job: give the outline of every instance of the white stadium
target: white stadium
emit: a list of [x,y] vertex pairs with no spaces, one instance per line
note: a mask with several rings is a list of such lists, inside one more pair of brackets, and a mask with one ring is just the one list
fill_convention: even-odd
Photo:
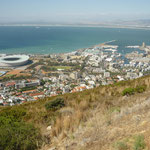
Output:
[[29,60],[29,56],[25,55],[10,55],[6,56],[0,57],[0,66],[13,67],[21,66],[27,64]]

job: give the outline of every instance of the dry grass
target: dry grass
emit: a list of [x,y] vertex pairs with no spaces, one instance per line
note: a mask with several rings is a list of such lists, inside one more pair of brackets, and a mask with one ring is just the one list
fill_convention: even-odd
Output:
[[79,109],[79,108],[72,113],[71,113],[67,115],[66,114],[66,113],[57,118],[53,126],[52,131],[52,137],[54,136],[58,137],[61,136],[61,140],[63,136],[65,138],[66,136],[74,131],[75,131],[75,130],[80,124],[80,122],[84,119],[85,121],[86,115],[85,116],[86,112],[83,116],[83,107],[85,111],[85,105],[81,105],[81,106],[79,105],[81,109]]
[[79,109],[83,111],[85,111],[88,107],[89,109],[89,102],[85,100],[83,101],[81,101],[79,105]]
[[[146,140],[148,144],[148,139],[150,139],[150,134],[146,134],[146,132],[150,133],[150,127],[147,125],[150,121],[150,115],[149,111],[150,103],[150,92],[149,94],[150,86],[150,77],[148,76],[136,80],[117,83],[116,85],[103,86],[77,93],[68,94],[64,94],[62,97],[64,98],[66,106],[55,112],[46,111],[44,106],[46,102],[55,99],[56,97],[47,98],[39,100],[35,102],[30,102],[16,107],[21,107],[27,110],[27,114],[24,119],[28,122],[33,122],[38,127],[40,122],[41,132],[45,132],[44,129],[51,124],[52,128],[50,135],[51,142],[51,146],[58,146],[58,144],[63,147],[67,143],[70,149],[80,149],[80,148],[92,150],[98,149],[107,150],[112,150],[113,145],[116,141],[120,141],[123,137],[129,137],[144,131],[147,131],[143,133],[147,138]],[[138,94],[128,97],[122,97],[121,93],[125,88],[138,86],[141,85],[147,85],[147,91],[142,94]],[[143,121],[147,121],[144,125]],[[73,136],[75,138],[69,138]]]
[[17,77],[22,76],[31,76],[31,74],[27,73],[23,73],[21,72],[25,70],[21,70],[17,69],[19,70],[13,70],[7,73],[6,76],[9,75],[16,75]]
[[[150,100],[145,98],[149,95],[150,95],[150,93],[148,93],[147,92],[146,97],[141,94],[137,100],[137,96],[132,96],[133,101],[135,99],[135,106],[134,103],[128,106],[129,102],[127,99],[126,106],[121,106],[121,108],[120,112],[111,112],[106,110],[108,109],[103,110],[99,110],[102,106],[103,105],[98,106],[95,110],[92,111],[93,115],[93,117],[88,119],[86,123],[86,126],[83,126],[81,130],[77,132],[81,132],[82,133],[78,134],[72,142],[77,144],[76,146],[71,146],[70,144],[70,149],[74,150],[78,149],[89,150],[116,150],[115,146],[113,145],[117,142],[126,140],[128,148],[128,150],[133,150],[134,141],[134,137],[138,135],[144,135],[147,150],[150,148],[149,142],[150,138],[150,128],[149,124],[150,120],[150,112],[148,112]],[[116,120],[115,116],[119,116],[120,114],[119,120]],[[88,142],[83,142],[86,141]]]
[[[149,144],[150,134],[147,135],[145,134],[148,132],[150,133],[150,128],[148,124],[150,115],[150,112],[147,113],[149,109],[150,105],[150,98],[149,100],[150,92],[145,92],[144,94],[140,94],[134,95],[130,97],[123,97],[118,95],[124,90],[124,86],[119,88],[115,87],[115,91],[111,91],[114,89],[108,86],[106,87],[102,87],[102,90],[98,92],[98,89],[94,89],[95,91],[94,93],[92,90],[87,99],[86,92],[83,98],[87,100],[80,101],[79,99],[83,97],[77,97],[78,101],[73,103],[72,106],[75,110],[71,117],[71,124],[69,123],[70,119],[65,118],[65,125],[64,129],[68,129],[74,127],[74,130],[69,130],[68,135],[71,131],[74,138],[72,140],[68,137],[64,137],[66,142],[63,142],[61,146],[63,147],[66,143],[70,143],[69,149],[74,150],[78,149],[89,150],[115,150],[114,145],[117,142],[128,138],[127,145],[129,150],[133,150],[134,140],[133,141],[135,135],[142,134],[146,137],[144,142],[147,144],[147,148],[149,148]],[[139,85],[138,83],[143,84],[150,83],[147,79],[146,82],[141,81],[141,82],[137,82],[131,86],[135,87]],[[147,91],[149,91],[149,86],[147,85]],[[56,142],[61,143],[61,140]],[[125,88],[128,87],[130,86],[125,86]],[[74,123],[74,118],[76,120]]]

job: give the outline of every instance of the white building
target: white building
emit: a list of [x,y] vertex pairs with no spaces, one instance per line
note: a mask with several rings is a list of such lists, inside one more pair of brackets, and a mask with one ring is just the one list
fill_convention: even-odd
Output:
[[9,56],[0,57],[0,65],[6,67],[14,67],[23,65],[27,64],[29,60],[29,56],[25,55],[7,55]]
[[105,78],[110,77],[110,72],[104,72],[104,77],[107,77]]

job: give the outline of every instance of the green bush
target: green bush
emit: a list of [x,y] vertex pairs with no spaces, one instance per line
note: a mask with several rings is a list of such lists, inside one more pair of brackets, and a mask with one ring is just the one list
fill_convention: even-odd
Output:
[[[39,130],[34,127],[33,125],[25,123],[22,118],[26,115],[26,111],[24,109],[16,107],[10,108],[11,107],[4,109],[0,112],[0,150],[34,150],[38,148],[41,143],[42,140]],[[36,144],[38,143],[39,145]]]
[[136,137],[134,145],[134,150],[143,150],[146,146],[144,139],[144,136],[140,135]]
[[46,111],[47,110],[49,110],[54,111],[61,108],[65,106],[64,99],[60,98],[56,98],[56,99],[50,101],[45,104]]
[[116,149],[117,150],[128,150],[128,147],[126,143],[122,142],[117,142],[116,147],[115,145]]
[[12,108],[7,108],[0,112],[0,116],[3,117],[9,118],[14,121],[21,121],[26,114],[26,110],[22,108],[14,107]]
[[135,91],[138,93],[142,93],[146,90],[146,86],[139,86],[135,88]]
[[123,90],[122,94],[123,96],[128,95],[133,95],[135,93],[135,89],[133,88],[127,88]]
[[128,81],[120,81],[113,84],[116,86],[123,86],[127,84],[127,82],[130,82]]
[[123,90],[122,94],[123,96],[128,95],[132,95],[136,93],[142,93],[146,90],[146,86],[144,85],[140,86],[135,87],[137,88],[127,88]]
[[[34,150],[38,148],[37,142],[38,143],[39,141],[39,146],[41,143],[41,137],[39,131],[31,125],[30,124],[26,124],[22,122],[11,122],[11,123],[7,121],[7,117],[6,120],[3,116],[3,122],[4,124],[0,126],[0,150]],[[2,121],[2,118],[1,119]]]

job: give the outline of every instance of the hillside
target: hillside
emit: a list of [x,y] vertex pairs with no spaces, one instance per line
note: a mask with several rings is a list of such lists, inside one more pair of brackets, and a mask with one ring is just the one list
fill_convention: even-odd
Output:
[[[35,149],[50,150],[54,149],[63,150],[88,150],[140,150],[144,149],[146,150],[150,149],[150,125],[149,127],[150,119],[150,76],[146,76],[135,80],[119,82],[115,84],[106,86],[101,86],[93,89],[71,94],[60,95],[60,96],[42,99],[35,102],[29,102],[21,105],[5,108],[1,106],[0,117],[0,149],[19,149]],[[9,133],[13,133],[11,137]],[[11,140],[15,137],[16,140]]]

